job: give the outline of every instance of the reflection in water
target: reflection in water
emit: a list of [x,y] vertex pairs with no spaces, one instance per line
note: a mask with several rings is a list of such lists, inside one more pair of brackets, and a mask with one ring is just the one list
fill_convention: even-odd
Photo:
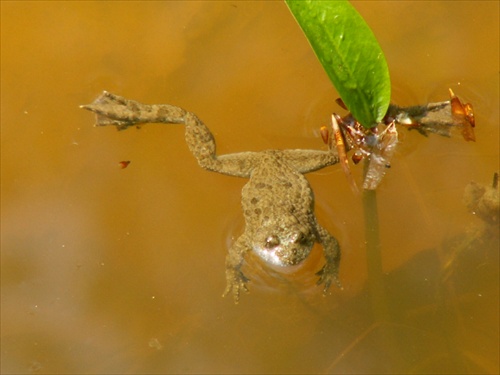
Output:
[[[383,275],[389,321],[376,321],[367,277],[361,201],[353,196],[339,168],[308,176],[318,201],[317,216],[338,237],[344,252],[340,275],[345,290],[324,297],[316,290],[314,273],[323,260],[318,248],[303,269],[287,276],[256,268],[252,281],[252,293],[235,307],[231,300],[221,298],[228,222],[240,217],[240,194],[244,181],[201,171],[183,143],[183,131],[154,125],[126,132],[91,128],[88,116],[77,108],[105,89],[149,102],[167,102],[191,109],[212,126],[221,154],[271,148],[320,148],[322,143],[315,131],[329,120],[337,96],[285,5],[280,2],[71,2],[2,2],[2,74],[1,315],[1,373],[384,373],[498,373],[498,233],[461,203],[464,189],[472,180],[487,187],[498,166],[498,2],[353,2],[378,36],[388,61],[394,86],[406,88],[403,92],[394,91],[393,102],[405,106],[440,100],[448,86],[475,107],[477,144],[406,132],[383,183],[377,190]],[[126,169],[118,168],[121,160],[133,160]],[[387,26],[387,19],[400,21],[397,28]],[[361,181],[361,170],[353,170],[354,178]],[[244,267],[259,267],[253,261]]]

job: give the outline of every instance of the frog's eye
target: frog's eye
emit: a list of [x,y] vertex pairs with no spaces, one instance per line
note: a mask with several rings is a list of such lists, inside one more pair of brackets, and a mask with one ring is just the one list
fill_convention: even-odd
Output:
[[265,241],[265,248],[270,249],[271,249],[279,245],[280,243],[280,241],[278,237],[274,235],[270,235],[272,236],[268,236]]
[[294,234],[293,238],[293,242],[296,243],[300,243],[304,242],[305,238],[305,237],[304,233],[300,232],[295,234]]

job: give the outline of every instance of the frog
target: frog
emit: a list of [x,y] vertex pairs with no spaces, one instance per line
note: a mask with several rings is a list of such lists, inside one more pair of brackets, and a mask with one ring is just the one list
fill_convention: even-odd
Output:
[[329,145],[328,150],[295,149],[252,151],[218,155],[214,136],[207,126],[193,113],[176,106],[167,104],[144,104],[104,91],[94,102],[80,107],[96,114],[96,126],[115,126],[119,131],[152,123],[171,124],[181,124],[185,126],[185,140],[189,149],[201,167],[212,172],[249,179],[242,189],[241,200],[245,225],[243,232],[228,249],[225,262],[226,284],[223,296],[232,295],[234,302],[238,304],[241,292],[248,292],[247,284],[251,280],[241,271],[246,255],[251,251],[267,265],[279,269],[298,266],[308,257],[315,243],[319,243],[323,249],[325,264],[315,275],[319,276],[316,284],[324,286],[322,294],[326,295],[332,283],[342,288],[339,278],[339,268],[341,253],[339,241],[318,223],[314,210],[314,196],[312,188],[304,175],[338,163],[339,157],[335,149]]
[[497,171],[493,175],[493,183],[489,186],[471,181],[465,188],[463,200],[469,212],[470,212],[477,216],[488,225],[498,230],[499,217],[500,211],[500,193],[498,179],[499,181],[499,175]]

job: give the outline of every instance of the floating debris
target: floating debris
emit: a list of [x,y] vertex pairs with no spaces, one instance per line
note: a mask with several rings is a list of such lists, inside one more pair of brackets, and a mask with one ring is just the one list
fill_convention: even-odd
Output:
[[[416,130],[426,137],[430,133],[434,133],[442,136],[451,137],[452,128],[459,128],[463,137],[466,141],[475,141],[475,121],[472,104],[462,102],[449,88],[450,100],[441,102],[409,107],[401,107],[391,104],[381,124],[368,129],[362,126],[350,113],[343,117],[333,113],[332,118],[333,139],[329,136],[328,131],[325,127],[321,127],[321,134],[324,142],[330,145],[334,141],[340,160],[341,165],[353,191],[359,191],[350,170],[347,153],[351,150],[355,150],[350,160],[357,165],[361,160],[366,159],[368,163],[362,187],[367,190],[375,190],[381,182],[390,164],[398,142],[398,133],[396,125],[403,126],[410,130]],[[341,99],[337,99],[336,103],[343,108],[346,108]]]
[[119,166],[123,169],[127,168],[128,166],[131,162],[132,161],[120,161],[119,164]]

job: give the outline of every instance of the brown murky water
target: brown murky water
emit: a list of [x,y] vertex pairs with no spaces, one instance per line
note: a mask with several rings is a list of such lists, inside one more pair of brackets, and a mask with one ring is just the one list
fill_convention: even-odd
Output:
[[[499,373],[498,232],[483,234],[481,220],[467,212],[462,201],[464,188],[471,179],[488,185],[499,166],[499,2],[383,2],[354,2],[377,36],[387,56],[394,87],[393,100],[404,105],[447,99],[448,87],[475,106],[477,143],[465,143],[459,135],[450,139],[405,132],[392,166],[377,194],[382,246],[383,290],[374,288],[372,276],[368,279],[361,199],[352,194],[338,165],[308,176],[316,194],[319,221],[338,237],[344,251],[340,274],[344,287],[323,298],[311,275],[322,265],[319,249],[301,274],[283,279],[249,267],[251,293],[243,296],[239,306],[221,295],[225,285],[224,260],[227,246],[243,227],[238,194],[245,181],[200,170],[184,143],[181,126],[146,125],[139,131],[92,128],[94,117],[77,106],[91,102],[103,89],[148,103],[172,103],[197,113],[216,135],[220,153],[271,148],[322,148],[318,128],[327,122],[337,95],[283,2],[1,2],[1,367],[2,373],[385,373]],[[119,169],[120,160],[132,160],[128,168]]]

